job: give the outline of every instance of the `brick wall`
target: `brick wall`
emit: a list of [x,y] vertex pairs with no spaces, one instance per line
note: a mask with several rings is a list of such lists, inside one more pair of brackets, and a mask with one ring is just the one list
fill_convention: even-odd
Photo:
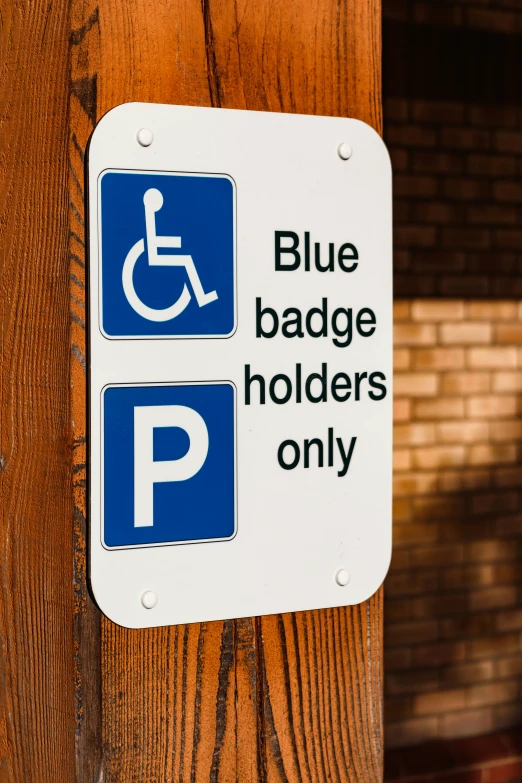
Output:
[[[511,51],[522,52],[522,9],[519,1],[410,2],[384,0],[384,13],[394,23],[385,35],[385,134],[395,171],[395,456],[394,557],[385,588],[386,741],[389,747],[417,744],[429,740],[484,734],[522,723],[522,92],[519,100],[509,70]],[[481,85],[471,77],[458,81],[459,58],[464,69],[478,40],[484,52],[497,52]],[[444,69],[446,33],[450,26],[459,36],[447,50],[451,68]],[[429,30],[421,36],[425,53],[415,45],[421,26]],[[429,63],[431,34],[436,63]]]

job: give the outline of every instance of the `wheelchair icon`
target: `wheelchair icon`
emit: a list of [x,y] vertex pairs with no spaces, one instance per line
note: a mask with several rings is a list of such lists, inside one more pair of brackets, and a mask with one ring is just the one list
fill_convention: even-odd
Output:
[[[218,299],[218,295],[216,291],[205,293],[195,265],[191,255],[158,254],[158,248],[181,248],[181,236],[157,236],[156,231],[155,213],[163,207],[163,194],[155,188],[150,188],[145,193],[143,198],[145,213],[146,235],[148,262],[149,266],[172,266],[185,267],[192,290],[200,308]],[[130,305],[139,315],[148,320],[158,322],[172,320],[183,312],[190,302],[192,296],[185,282],[182,292],[175,302],[167,308],[158,309],[146,306],[136,293],[133,281],[133,274],[136,263],[145,250],[145,242],[143,238],[135,243],[126,256],[122,272],[122,282],[125,295]]]

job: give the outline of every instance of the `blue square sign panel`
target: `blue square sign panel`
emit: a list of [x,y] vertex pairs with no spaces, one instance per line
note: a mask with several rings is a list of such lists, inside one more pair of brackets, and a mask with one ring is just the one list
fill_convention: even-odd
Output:
[[108,170],[100,176],[101,258],[101,299],[100,314],[102,331],[107,338],[170,337],[228,337],[234,332],[236,320],[235,285],[235,185],[227,175],[208,175]]
[[108,386],[103,393],[103,459],[102,480],[103,542],[106,547],[120,548],[229,539],[233,537],[236,529],[235,428],[235,390],[232,384],[224,382],[208,384],[125,386]]

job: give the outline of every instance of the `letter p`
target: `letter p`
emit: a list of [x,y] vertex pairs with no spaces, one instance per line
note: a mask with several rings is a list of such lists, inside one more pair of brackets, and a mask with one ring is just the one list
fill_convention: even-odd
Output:
[[[209,444],[208,430],[204,420],[198,412],[186,406],[178,405],[161,405],[157,406],[135,406],[134,411],[134,527],[144,527],[153,526],[153,489],[155,483],[182,481],[190,479],[201,469],[207,457]],[[176,427],[183,429],[189,435],[189,449],[183,457],[173,460],[154,461],[153,445],[155,428]]]

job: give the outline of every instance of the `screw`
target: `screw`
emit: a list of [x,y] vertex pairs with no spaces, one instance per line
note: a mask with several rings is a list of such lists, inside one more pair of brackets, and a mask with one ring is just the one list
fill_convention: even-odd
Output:
[[338,585],[342,587],[346,586],[350,580],[350,575],[348,571],[344,569],[340,569],[336,574],[335,579]]
[[141,600],[142,606],[147,609],[151,609],[155,607],[158,601],[158,597],[156,593],[152,591],[147,591],[141,595]]
[[150,129],[146,128],[141,128],[136,135],[137,140],[141,146],[146,147],[150,146],[154,138],[154,134]]
[[352,155],[353,151],[351,145],[347,142],[343,142],[338,146],[337,150],[339,157],[343,160],[348,160]]

